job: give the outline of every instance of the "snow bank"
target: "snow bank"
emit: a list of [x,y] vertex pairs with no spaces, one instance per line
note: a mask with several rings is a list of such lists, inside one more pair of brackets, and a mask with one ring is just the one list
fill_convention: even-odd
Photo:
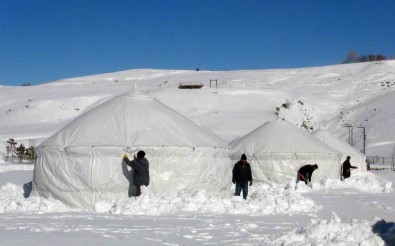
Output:
[[[96,203],[94,207],[95,212],[102,213],[106,213],[136,215],[160,215],[181,212],[221,213],[234,214],[259,215],[276,214],[285,214],[308,213],[316,211],[321,208],[315,205],[311,199],[302,197],[299,192],[284,187],[276,184],[269,184],[257,183],[250,187],[249,196],[247,200],[232,195],[234,189],[223,196],[215,195],[211,195],[204,190],[198,190],[194,192],[189,192],[181,191],[173,195],[167,196],[160,196],[150,193],[148,188],[142,187],[143,196],[113,201],[101,201]],[[0,188],[0,213],[19,211],[28,211],[42,213],[76,211],[83,211],[80,209],[76,209],[68,207],[59,201],[52,198],[48,199],[36,196],[32,196],[25,199],[23,196],[23,191],[22,187],[8,183]]]
[[307,192],[316,190],[327,189],[342,189],[346,188],[355,189],[363,192],[372,193],[389,193],[393,190],[392,187],[392,182],[384,179],[370,172],[363,172],[354,174],[349,178],[343,181],[334,179],[330,179],[326,178],[318,182],[313,182],[307,186],[302,182],[296,184],[295,179],[291,180],[287,187],[296,190],[300,192]]
[[370,222],[363,220],[353,220],[347,223],[342,223],[340,219],[334,211],[329,220],[313,220],[311,225],[295,229],[288,233],[271,236],[267,239],[265,239],[265,243],[269,242],[270,245],[344,245],[384,245],[384,241],[378,236],[373,233],[372,226],[374,222]]
[[[275,214],[286,214],[307,213],[314,212],[321,208],[314,203],[311,199],[302,197],[300,192],[286,188],[282,185],[276,184],[255,183],[250,187],[248,199],[244,200],[240,197],[233,196],[234,186],[226,194],[216,195],[211,195],[204,190],[199,190],[192,192],[181,191],[172,195],[167,196],[150,193],[150,189],[142,186],[142,196],[136,198],[122,199],[115,201],[101,201],[96,203],[94,207],[94,211],[100,213],[126,214],[133,215],[156,215],[170,214],[180,212],[195,212],[204,213],[260,215]],[[37,213],[41,213],[79,211],[86,211],[80,209],[70,208],[59,201],[52,198],[47,199],[37,196],[31,196],[25,199],[23,187],[13,184],[8,183],[0,188],[0,213],[19,211],[28,211]]]
[[250,187],[249,196],[246,201],[240,197],[232,196],[233,190],[224,196],[216,196],[210,195],[204,190],[198,190],[194,192],[184,192],[182,191],[170,196],[161,196],[150,194],[148,189],[144,189],[141,197],[126,199],[122,199],[112,202],[106,201],[102,201],[95,204],[95,211],[101,213],[127,214],[146,215],[158,215],[174,213],[182,211],[187,212],[218,213],[237,214],[256,215],[279,214],[285,214],[308,213],[316,211],[321,208],[316,206],[312,200],[301,196],[300,193],[277,184],[269,184],[257,183]]
[[[150,192],[149,188],[142,187],[143,196],[138,197],[134,197],[127,199],[121,199],[114,201],[99,201],[94,206],[94,211],[98,213],[126,214],[131,215],[149,215],[156,216],[166,214],[172,214],[180,212],[212,213],[225,214],[267,215],[272,214],[287,214],[291,215],[295,214],[316,212],[321,208],[310,199],[302,196],[303,192],[325,189],[331,189],[350,188],[371,193],[379,193],[392,191],[391,187],[392,183],[382,179],[371,173],[359,173],[344,181],[327,179],[324,180],[319,183],[313,183],[311,187],[307,186],[303,183],[296,184],[294,180],[286,187],[280,184],[272,183],[255,183],[250,188],[247,200],[243,200],[241,196],[239,197],[233,196],[234,186],[226,194],[218,195],[212,195],[208,193],[203,189],[192,192],[181,191],[169,196],[155,194]],[[16,211],[27,211],[43,213],[73,211],[83,211],[80,209],[76,209],[68,207],[59,201],[51,198],[47,199],[35,196],[30,197],[26,199],[23,196],[23,191],[22,187],[12,184],[6,184],[0,188],[0,213]]]
[[318,189],[322,188],[329,189],[350,188],[359,190],[364,192],[373,193],[390,193],[392,190],[392,182],[386,180],[381,178],[370,172],[365,172],[361,173],[357,173],[353,174],[350,178],[343,180],[345,181],[327,179],[323,180],[316,186],[313,185],[313,189]]
[[63,204],[59,201],[52,198],[48,199],[36,196],[33,196],[25,199],[23,195],[23,187],[13,184],[8,183],[0,188],[0,213],[11,212],[22,212],[26,211],[38,213],[58,212],[79,211],[81,209],[76,209],[70,208]]

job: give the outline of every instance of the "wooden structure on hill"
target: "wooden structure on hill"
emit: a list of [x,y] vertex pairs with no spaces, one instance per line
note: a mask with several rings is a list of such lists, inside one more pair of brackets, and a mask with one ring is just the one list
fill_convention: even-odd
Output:
[[179,83],[178,89],[202,89],[200,88],[204,87],[204,83],[197,83],[193,82],[189,82],[187,83]]

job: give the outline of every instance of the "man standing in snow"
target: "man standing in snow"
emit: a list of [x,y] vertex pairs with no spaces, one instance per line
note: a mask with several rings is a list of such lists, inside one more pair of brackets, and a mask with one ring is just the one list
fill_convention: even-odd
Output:
[[349,178],[351,175],[351,169],[356,169],[359,167],[353,166],[351,165],[350,162],[351,157],[349,156],[348,155],[346,159],[343,163],[342,166],[342,174],[344,179]]
[[140,196],[141,194],[141,185],[143,185],[148,186],[150,181],[149,172],[149,163],[147,159],[145,157],[145,152],[140,150],[137,154],[137,158],[134,154],[134,160],[132,161],[129,160],[126,154],[124,155],[123,160],[126,164],[132,168],[133,174],[133,182],[135,186],[136,184],[136,196]]
[[300,181],[304,181],[306,185],[310,182],[311,182],[312,173],[317,169],[318,169],[318,164],[310,165],[309,164],[302,167],[298,170],[297,177],[297,183]]
[[233,184],[236,184],[236,188],[235,193],[236,196],[240,196],[241,190],[243,190],[243,198],[246,199],[248,194],[248,180],[250,183],[250,187],[252,184],[252,178],[251,167],[249,163],[247,161],[246,155],[242,153],[241,160],[239,161],[234,165],[233,172],[232,180]]

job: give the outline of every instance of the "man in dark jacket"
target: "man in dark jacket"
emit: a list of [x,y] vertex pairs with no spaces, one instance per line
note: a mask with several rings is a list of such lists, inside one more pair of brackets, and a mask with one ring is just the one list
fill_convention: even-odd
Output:
[[310,182],[311,182],[312,173],[317,169],[318,169],[318,165],[317,164],[311,165],[307,164],[309,165],[302,166],[298,171],[297,176],[297,183],[300,181],[304,181],[306,185]]
[[250,187],[252,184],[252,178],[251,167],[249,163],[247,161],[246,155],[242,153],[241,160],[237,162],[234,166],[233,171],[232,182],[237,185],[236,186],[235,196],[240,196],[241,190],[243,190],[243,198],[246,199],[248,194],[248,180],[250,183]]
[[149,163],[147,159],[145,157],[145,152],[140,150],[137,154],[137,158],[135,155],[133,161],[130,161],[127,156],[126,154],[123,159],[123,160],[126,164],[132,168],[133,174],[133,182],[135,186],[136,184],[136,196],[140,196],[141,194],[141,185],[143,185],[148,186],[150,181],[149,170]]
[[356,169],[359,167],[353,166],[351,165],[350,162],[351,157],[349,156],[348,155],[346,159],[343,163],[342,168],[342,174],[344,179],[349,178],[351,175],[351,169]]

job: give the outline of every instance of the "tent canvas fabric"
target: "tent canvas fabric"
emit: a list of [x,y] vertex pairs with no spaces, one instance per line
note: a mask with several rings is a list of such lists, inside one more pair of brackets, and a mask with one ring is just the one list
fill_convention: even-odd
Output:
[[340,179],[340,161],[341,153],[294,125],[288,122],[280,120],[267,122],[244,136],[234,140],[230,143],[231,151],[231,158],[234,162],[240,159],[241,154],[245,153],[252,168],[253,179],[259,181],[269,181],[286,184],[296,177],[296,173],[301,166],[308,164],[318,164],[319,168],[314,173],[312,177],[312,181],[317,181],[328,178]]
[[352,173],[357,172],[362,172],[367,171],[366,160],[366,156],[350,145],[344,141],[337,138],[333,135],[327,131],[323,130],[318,130],[312,133],[312,134],[320,140],[325,143],[342,153],[341,162],[342,163],[345,161],[347,156],[351,156],[351,165],[359,167],[357,168],[359,169],[354,169],[353,168]]
[[230,185],[231,165],[229,159],[229,148],[225,142],[213,133],[191,121],[154,98],[133,91],[113,98],[80,116],[42,143],[37,148],[38,159],[34,169],[33,186],[33,193],[46,197],[51,196],[69,205],[87,208],[93,208],[95,203],[102,200],[114,200],[127,197],[129,184],[131,177],[130,171],[122,161],[123,154],[128,152],[131,157],[140,150],[144,150],[150,163],[150,192],[168,194],[184,190],[205,189],[209,192],[217,192],[228,189]]

